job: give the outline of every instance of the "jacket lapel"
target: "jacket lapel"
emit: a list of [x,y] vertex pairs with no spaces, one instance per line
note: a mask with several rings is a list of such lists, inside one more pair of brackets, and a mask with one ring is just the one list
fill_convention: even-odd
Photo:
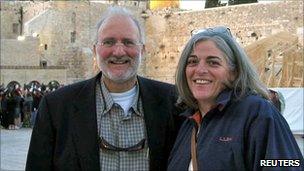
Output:
[[148,143],[150,150],[150,156],[152,160],[156,158],[163,156],[158,154],[157,153],[161,152],[166,140],[166,131],[167,123],[168,119],[166,113],[168,113],[168,106],[163,106],[167,104],[163,103],[162,104],[163,95],[159,93],[161,92],[156,92],[155,87],[156,86],[152,85],[150,80],[140,77],[138,77],[139,84],[141,97],[143,103],[144,113],[145,122],[147,131]]
[[76,145],[76,149],[80,162],[82,170],[100,170],[99,159],[99,149],[97,137],[96,109],[95,91],[96,81],[99,81],[101,73],[95,77],[87,81],[86,85],[82,88],[76,97],[73,103],[72,122],[73,131],[74,139]]

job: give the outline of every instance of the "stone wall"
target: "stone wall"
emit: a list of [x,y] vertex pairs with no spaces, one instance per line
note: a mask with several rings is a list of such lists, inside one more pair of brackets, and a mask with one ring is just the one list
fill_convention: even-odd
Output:
[[39,40],[36,38],[28,37],[23,41],[19,41],[16,39],[1,39],[1,56],[0,61],[1,59],[1,65],[6,66],[39,66],[40,59],[39,44]]
[[[10,39],[17,38],[17,37],[19,34],[19,28],[20,26],[18,20],[19,19],[17,15],[16,16],[16,11],[9,11],[1,10],[0,13],[0,19],[1,39],[5,39],[3,38]],[[16,29],[14,33],[13,31],[13,24],[16,24],[17,26],[17,31]]]
[[[38,16],[26,23],[26,33],[30,35],[35,32],[39,34],[40,44],[48,48],[42,52],[42,56],[49,61],[51,61],[50,66],[65,66],[67,69],[67,83],[72,83],[90,77],[94,76],[93,65],[93,59],[92,48],[96,32],[96,23],[102,13],[108,6],[108,5],[98,3],[82,2],[51,2],[50,4],[51,8],[46,10]],[[139,13],[139,9],[131,6],[127,8]],[[75,41],[71,42],[73,32],[75,35]]]
[[[143,15],[144,8],[140,8],[135,6],[128,6],[128,8],[135,12],[137,16],[143,20],[142,23],[146,28],[146,54],[143,58],[140,68],[140,75],[146,76],[155,79],[173,83],[174,81],[174,75],[179,57],[185,43],[190,37],[190,31],[197,28],[204,28],[217,25],[225,25],[230,27],[238,41],[245,46],[263,38],[281,31],[287,31],[293,34],[297,34],[303,27],[303,1],[285,1],[265,4],[259,3],[216,8],[197,11],[184,11],[176,9],[153,11],[146,11]],[[29,43],[28,46],[22,46],[21,55],[14,54],[10,55],[9,50],[1,51],[1,60],[5,61],[6,65],[11,64],[16,61],[15,65],[20,65],[20,56],[28,56],[34,58],[26,60],[26,65],[31,65],[37,62],[37,58],[45,60],[48,66],[67,68],[62,75],[67,75],[64,84],[72,83],[90,77],[94,75],[93,64],[93,56],[91,50],[95,36],[96,31],[95,27],[98,19],[103,11],[107,8],[107,5],[98,3],[87,2],[59,1],[52,1],[47,3],[29,2],[24,4],[24,9],[27,9],[24,16],[26,23],[24,29],[25,35],[32,35],[32,33],[38,33],[38,42]],[[3,6],[1,1],[1,39],[16,38],[17,34],[10,34],[12,23],[18,21],[18,17],[15,13],[15,9],[18,9],[23,2],[11,4]],[[31,54],[37,49],[41,56]],[[75,41],[71,43],[71,37],[73,33],[75,36]],[[12,43],[7,42],[3,45],[13,47]],[[37,71],[32,69],[32,71],[27,71],[35,74]]]
[[[21,17],[20,10],[22,6],[23,23],[25,23],[29,20],[33,18],[45,10],[50,7],[48,2],[34,1],[36,2],[26,1],[22,2],[14,1],[0,1],[1,5],[1,12],[0,10],[1,16],[1,39],[5,39],[3,38],[10,39],[17,38],[18,35],[20,35],[19,30],[21,26],[20,22]],[[13,24],[18,24],[18,33],[13,33]]]
[[190,33],[193,29],[210,27],[218,25],[225,25],[229,27],[239,42],[244,46],[281,31],[286,31],[292,34],[297,34],[299,28],[303,30],[303,1],[286,1],[263,4],[259,3],[215,8],[200,11],[186,12],[188,11],[181,12],[159,11],[148,13],[149,15],[145,22],[147,34],[147,52],[145,64],[145,71],[144,75],[148,77],[168,82],[174,83],[174,75],[179,57],[184,45],[190,37]]

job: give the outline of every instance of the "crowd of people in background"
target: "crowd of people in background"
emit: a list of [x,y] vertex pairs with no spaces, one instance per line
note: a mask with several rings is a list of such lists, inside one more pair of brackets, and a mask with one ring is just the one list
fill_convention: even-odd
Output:
[[33,81],[28,84],[24,84],[23,88],[18,82],[12,81],[5,87],[2,83],[0,86],[0,119],[2,128],[13,130],[18,129],[22,127],[33,127],[35,123],[36,114],[39,106],[40,101],[43,96],[63,86],[56,81],[51,81],[48,85],[41,84],[37,81]]
[[[51,81],[48,85],[41,84],[37,81],[33,81],[28,84],[25,84],[22,88],[19,83],[15,82],[10,82],[13,84],[9,84],[5,87],[2,83],[0,86],[0,117],[1,127],[12,130],[16,129],[20,129],[22,127],[33,127],[35,122],[36,115],[39,105],[41,99],[45,95],[63,86],[56,81]],[[279,96],[276,91],[270,90],[270,94],[271,100],[277,108],[281,111],[281,104]]]

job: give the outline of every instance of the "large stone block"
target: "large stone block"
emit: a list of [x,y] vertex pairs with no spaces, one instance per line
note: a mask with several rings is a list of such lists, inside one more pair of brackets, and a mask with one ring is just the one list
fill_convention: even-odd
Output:
[[39,42],[38,39],[29,37],[27,38],[24,39],[26,40],[20,41],[16,39],[1,39],[1,65],[14,66],[39,66],[40,58],[39,46]]

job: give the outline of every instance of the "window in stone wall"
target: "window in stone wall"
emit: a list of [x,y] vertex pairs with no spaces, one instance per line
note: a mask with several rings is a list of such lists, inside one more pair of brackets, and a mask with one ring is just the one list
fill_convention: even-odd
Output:
[[45,60],[40,60],[40,67],[45,68],[47,68],[47,61]]
[[44,46],[44,50],[47,50],[48,46],[46,43]]
[[72,14],[71,21],[73,24],[76,24],[76,13],[74,11]]
[[76,31],[72,31],[74,32],[71,32],[71,43],[75,43],[76,39]]
[[74,11],[72,14],[71,21],[73,30],[76,30],[76,14]]
[[18,27],[19,29],[19,24],[17,23],[13,23],[13,30],[12,28],[13,33],[18,34],[18,29],[19,31]]

